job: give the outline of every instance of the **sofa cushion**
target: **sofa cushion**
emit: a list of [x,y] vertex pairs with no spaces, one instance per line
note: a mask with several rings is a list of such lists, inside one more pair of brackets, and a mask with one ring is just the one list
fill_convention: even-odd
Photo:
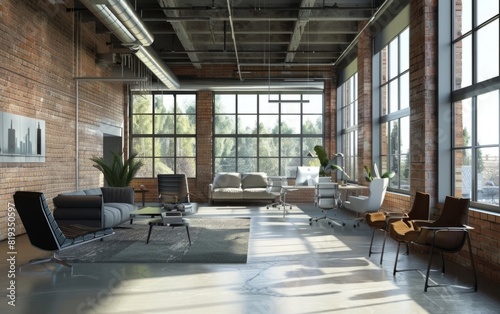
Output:
[[258,200],[267,199],[274,200],[276,197],[276,195],[268,193],[266,188],[248,188],[243,190],[243,199],[251,200],[255,200],[260,199]]
[[129,220],[130,216],[130,212],[135,209],[134,205],[125,203],[105,203],[103,207],[104,211],[104,225],[105,227],[118,225],[124,222]]
[[243,190],[240,188],[214,188],[212,192],[212,199],[242,199],[243,197]]
[[241,184],[241,178],[240,173],[224,172],[226,173],[217,173],[214,179],[213,186],[214,189],[219,188],[240,188]]
[[253,172],[251,173],[243,173],[241,176],[241,185],[242,189],[255,188],[266,188],[268,183],[267,182],[267,174],[263,172]]

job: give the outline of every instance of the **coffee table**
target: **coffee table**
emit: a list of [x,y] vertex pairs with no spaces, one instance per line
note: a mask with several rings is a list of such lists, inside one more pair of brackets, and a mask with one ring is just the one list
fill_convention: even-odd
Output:
[[[131,212],[130,215],[130,224],[134,223],[133,222],[133,219],[137,216],[149,216],[152,218],[159,216],[163,213],[167,211],[159,206],[148,206]],[[182,216],[186,216],[191,215],[197,212],[198,207],[198,203],[183,203],[185,206],[185,211],[181,212]]]

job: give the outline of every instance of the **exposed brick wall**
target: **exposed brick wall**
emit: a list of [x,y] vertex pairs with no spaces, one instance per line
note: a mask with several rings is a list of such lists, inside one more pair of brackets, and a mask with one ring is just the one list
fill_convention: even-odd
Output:
[[[0,111],[44,120],[46,124],[46,158],[44,163],[1,163],[0,200],[0,240],[6,239],[6,215],[8,204],[13,202],[12,196],[16,190],[41,191],[45,193],[51,206],[53,197],[62,192],[74,190],[76,186],[76,161],[78,156],[79,164],[79,188],[96,187],[101,185],[101,177],[99,171],[93,168],[89,158],[94,155],[102,155],[102,134],[99,129],[101,124],[107,124],[119,127],[123,124],[125,96],[123,86],[118,83],[90,82],[80,82],[79,95],[79,155],[76,157],[75,131],[76,101],[75,76],[106,76],[108,70],[96,67],[94,59],[96,53],[106,52],[106,43],[109,39],[109,35],[96,35],[93,23],[80,23],[78,29],[81,41],[75,48],[74,39],[73,14],[66,12],[66,7],[73,7],[72,1],[66,1],[64,5],[51,5],[49,1],[35,0],[16,1],[7,0],[0,2],[0,85]],[[25,231],[19,219],[16,230],[17,235]],[[75,68],[75,50],[79,53],[79,68]]]

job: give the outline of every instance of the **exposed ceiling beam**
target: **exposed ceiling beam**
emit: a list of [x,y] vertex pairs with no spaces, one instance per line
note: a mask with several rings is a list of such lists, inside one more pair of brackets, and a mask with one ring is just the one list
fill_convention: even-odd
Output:
[[[193,51],[195,50],[194,44],[190,38],[188,33],[182,21],[183,20],[172,20],[168,22],[170,22],[179,40],[186,51]],[[175,0],[158,0],[159,5],[167,10],[163,11],[167,17],[171,17],[175,18],[179,17],[179,13],[176,11],[168,10],[168,8],[173,7],[177,5]],[[188,55],[190,59],[193,63],[193,66],[198,69],[201,69],[201,64],[197,63],[199,60],[197,53],[189,52]]]

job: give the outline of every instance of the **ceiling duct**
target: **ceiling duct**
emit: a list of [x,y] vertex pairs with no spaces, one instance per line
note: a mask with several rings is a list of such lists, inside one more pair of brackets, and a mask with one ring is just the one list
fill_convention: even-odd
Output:
[[136,14],[135,11],[127,0],[80,0],[81,3],[91,12],[121,41],[124,46],[129,47],[132,51],[137,52],[136,55],[169,89],[178,89],[180,85],[178,80],[157,54],[148,46],[152,44],[154,39],[152,35],[141,20]]

